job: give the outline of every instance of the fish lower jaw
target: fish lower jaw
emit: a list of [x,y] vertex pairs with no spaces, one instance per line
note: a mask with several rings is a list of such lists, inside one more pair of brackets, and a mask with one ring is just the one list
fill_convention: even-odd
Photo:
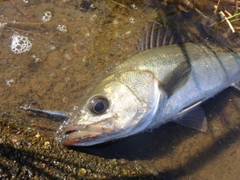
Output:
[[80,128],[81,130],[77,129],[79,128],[71,129],[67,129],[64,133],[63,131],[62,136],[60,142],[65,146],[86,146],[83,144],[98,144],[97,138],[98,139],[100,139],[100,136],[105,136],[110,133],[114,131],[114,127],[113,126],[105,127],[100,127],[92,126],[94,127],[89,126],[85,129]]
[[90,141],[97,137],[98,136],[103,134],[100,132],[83,131],[74,131],[68,134],[65,134],[65,132],[62,136],[61,143],[65,146],[72,146],[86,142]]

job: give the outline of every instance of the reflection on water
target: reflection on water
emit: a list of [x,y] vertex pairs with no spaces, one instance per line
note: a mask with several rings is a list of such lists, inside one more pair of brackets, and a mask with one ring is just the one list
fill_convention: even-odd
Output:
[[[43,173],[49,180],[62,172],[64,177],[69,174],[74,178],[85,176],[108,177],[120,176],[129,177],[149,173],[151,178],[175,179],[236,179],[239,175],[240,149],[238,139],[240,135],[239,127],[240,123],[238,114],[240,106],[239,93],[234,89],[228,89],[204,104],[209,122],[209,130],[205,134],[173,124],[168,124],[150,133],[146,133],[111,143],[89,148],[78,148],[68,149],[56,144],[51,132],[34,127],[33,124],[43,124],[52,128],[58,128],[59,122],[32,115],[28,115],[19,109],[19,106],[28,104],[35,108],[68,111],[80,100],[93,85],[104,70],[136,53],[137,40],[141,37],[141,28],[150,21],[157,20],[162,23],[163,28],[169,27],[180,34],[186,41],[208,41],[221,44],[234,46],[238,45],[238,28],[236,19],[232,23],[237,32],[233,33],[226,22],[218,23],[221,17],[213,13],[216,2],[195,2],[195,9],[184,1],[168,1],[168,6],[161,1],[153,0],[132,2],[128,1],[69,1],[65,0],[53,2],[47,1],[16,1],[0,1],[0,84],[0,94],[1,98],[0,113],[1,117],[0,136],[1,155],[0,172],[0,177],[8,178],[14,174],[24,178],[27,171],[30,178]],[[19,54],[12,52],[10,47],[16,35],[28,38],[32,45],[31,50]],[[117,174],[110,170],[115,162],[108,159],[120,159],[119,164],[125,167]],[[19,160],[19,154],[29,157],[30,152],[32,161]],[[235,9],[231,5],[226,7],[229,13],[234,13]],[[55,159],[59,160],[60,165],[53,164]],[[109,173],[99,173],[99,168]],[[218,11],[224,11],[224,7],[219,7]],[[55,174],[51,175],[51,168],[55,170]],[[7,168],[14,163],[15,168]],[[107,159],[100,158],[95,155],[103,156]],[[8,152],[12,152],[13,156],[9,156]],[[88,152],[88,155],[81,152]],[[81,157],[78,162],[77,157]],[[66,170],[61,172],[61,168]],[[93,162],[89,163],[91,158]]]

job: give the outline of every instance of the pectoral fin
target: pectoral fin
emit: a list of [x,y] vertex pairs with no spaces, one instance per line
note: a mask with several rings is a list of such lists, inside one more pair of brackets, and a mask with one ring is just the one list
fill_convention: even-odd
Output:
[[206,132],[207,128],[207,123],[205,115],[202,109],[198,106],[191,109],[187,112],[183,110],[185,112],[180,112],[180,114],[178,118],[174,120],[175,123],[188,127],[190,127],[196,129],[200,131]]
[[191,66],[189,62],[187,61],[185,61],[181,63],[163,80],[164,85],[163,89],[164,88],[169,98],[176,90],[177,90],[183,86],[187,81],[189,77],[191,70]]

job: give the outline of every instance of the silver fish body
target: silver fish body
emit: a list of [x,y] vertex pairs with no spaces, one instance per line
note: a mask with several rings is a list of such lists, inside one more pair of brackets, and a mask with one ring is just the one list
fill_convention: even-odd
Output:
[[206,121],[203,113],[198,105],[202,102],[211,97],[240,80],[240,57],[239,50],[208,44],[184,43],[154,48],[144,51],[137,54],[124,61],[114,68],[105,76],[99,82],[89,94],[87,99],[83,100],[80,105],[61,126],[57,133],[57,138],[65,145],[87,146],[101,143],[129,136],[144,131],[155,128],[170,121],[174,121],[181,124],[205,131],[206,129]]

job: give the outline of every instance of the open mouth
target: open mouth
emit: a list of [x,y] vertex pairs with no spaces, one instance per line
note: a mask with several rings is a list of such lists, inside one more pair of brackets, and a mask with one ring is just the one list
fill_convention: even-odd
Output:
[[83,125],[69,126],[64,127],[66,128],[59,129],[61,130],[57,133],[61,136],[60,139],[61,143],[65,146],[72,146],[76,145],[83,144],[86,142],[93,141],[95,140],[102,135],[105,135],[109,133],[113,132],[114,128],[114,123],[105,123],[101,122],[99,123],[88,125]]
[[98,136],[104,133],[100,132],[88,131],[72,130],[69,130],[62,134],[62,136],[61,143],[65,146],[69,146],[74,145],[78,143],[82,143],[90,140],[97,137]]

